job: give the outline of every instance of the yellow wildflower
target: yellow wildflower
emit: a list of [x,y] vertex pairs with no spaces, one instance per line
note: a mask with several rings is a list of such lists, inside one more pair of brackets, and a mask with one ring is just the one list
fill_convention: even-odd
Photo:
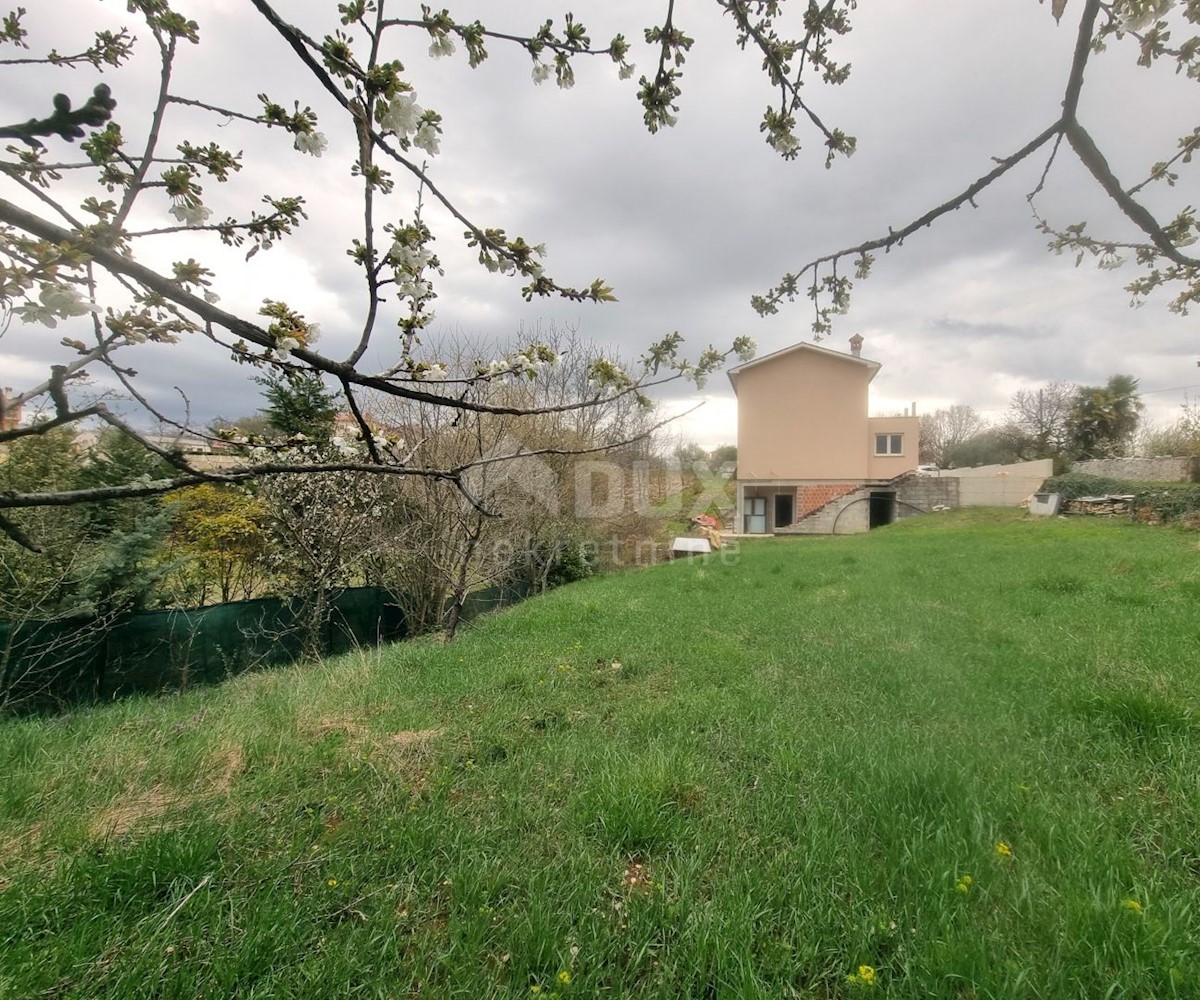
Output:
[[1136,915],[1141,915],[1143,911],[1142,906],[1138,900],[1130,898],[1123,901],[1121,905],[1125,909]]
[[877,985],[876,971],[873,966],[865,965],[859,965],[857,973],[848,976],[846,981],[852,985],[858,985],[869,988],[873,987]]
[[569,971],[564,969],[558,973],[557,978],[558,983],[564,986],[569,985],[571,981],[571,976]]
[[338,886],[338,880],[330,878],[327,882],[328,887],[332,888]]
[[1013,852],[1010,845],[1005,840],[1001,840],[996,843],[995,849],[995,853],[1002,858],[1009,858],[1013,857]]
[[961,894],[967,894],[973,886],[973,878],[968,874],[964,874],[957,879],[955,887],[956,891]]

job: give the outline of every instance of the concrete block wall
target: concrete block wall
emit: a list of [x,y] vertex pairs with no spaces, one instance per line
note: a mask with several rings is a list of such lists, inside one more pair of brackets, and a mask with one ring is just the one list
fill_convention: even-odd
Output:
[[1160,458],[1121,458],[1081,461],[1074,464],[1072,471],[1092,475],[1146,482],[1200,482],[1200,457],[1164,457]]
[[920,512],[905,505],[910,504],[920,509],[921,512],[928,512],[935,506],[944,506],[954,509],[959,506],[959,490],[960,482],[957,477],[944,475],[940,477],[912,477],[897,484],[896,489],[897,506],[896,515],[898,519],[916,515]]
[[861,486],[834,499],[818,512],[787,529],[777,529],[775,534],[827,535],[833,533],[836,523],[836,535],[868,532],[870,521],[870,503],[856,501],[868,499],[873,488]]

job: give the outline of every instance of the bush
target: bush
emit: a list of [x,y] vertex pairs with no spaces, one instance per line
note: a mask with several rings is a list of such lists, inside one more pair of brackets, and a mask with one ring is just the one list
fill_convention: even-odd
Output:
[[1068,500],[1084,496],[1099,496],[1108,494],[1135,495],[1134,509],[1139,512],[1148,510],[1162,521],[1177,521],[1194,512],[1200,512],[1200,484],[1182,483],[1163,483],[1151,484],[1076,473],[1048,478],[1041,491],[1058,493]]
[[1179,484],[1156,484],[1149,486],[1142,484],[1132,491],[1138,496],[1135,505],[1138,510],[1149,508],[1164,521],[1178,520],[1193,512],[1200,512],[1200,485],[1181,483]]
[[1136,492],[1136,487],[1127,481],[1081,473],[1068,473],[1047,479],[1040,492],[1058,493],[1066,500],[1074,499],[1085,496],[1101,496],[1109,494],[1128,494]]

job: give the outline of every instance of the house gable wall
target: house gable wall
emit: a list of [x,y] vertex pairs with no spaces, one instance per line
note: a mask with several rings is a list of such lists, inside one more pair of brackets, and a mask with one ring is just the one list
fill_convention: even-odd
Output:
[[867,419],[868,389],[872,369],[857,361],[814,351],[797,350],[741,371],[737,377],[738,417],[738,480],[821,479],[845,481],[868,479]]

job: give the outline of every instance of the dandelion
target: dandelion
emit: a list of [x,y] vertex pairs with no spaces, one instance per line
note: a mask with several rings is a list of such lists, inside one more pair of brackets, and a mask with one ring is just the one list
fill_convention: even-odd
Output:
[[973,885],[973,878],[968,874],[964,874],[957,879],[955,886],[956,892],[965,895],[970,891]]
[[1002,858],[1008,859],[1013,857],[1013,852],[1010,845],[1005,840],[999,840],[995,846],[995,851],[996,855]]
[[1123,901],[1121,905],[1124,909],[1136,915],[1140,916],[1143,912],[1143,908],[1138,900],[1130,898]]
[[848,976],[847,981],[850,985],[862,986],[868,988],[874,988],[877,984],[876,970],[871,965],[859,965],[857,972]]
[[331,888],[337,887],[338,883],[337,879],[332,878],[327,881],[327,886]]
[[559,984],[565,986],[570,984],[571,980],[571,976],[568,970],[564,969],[559,972],[556,978]]

